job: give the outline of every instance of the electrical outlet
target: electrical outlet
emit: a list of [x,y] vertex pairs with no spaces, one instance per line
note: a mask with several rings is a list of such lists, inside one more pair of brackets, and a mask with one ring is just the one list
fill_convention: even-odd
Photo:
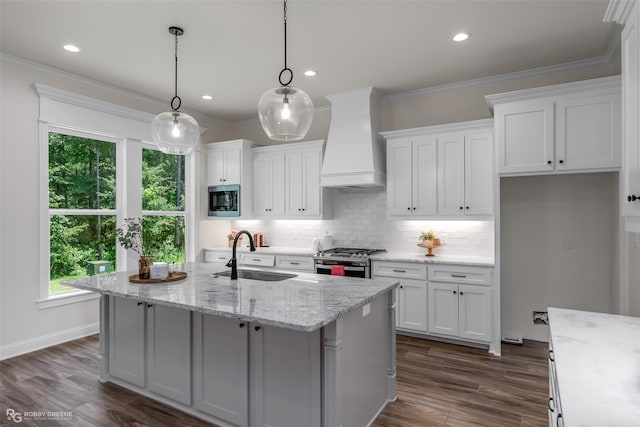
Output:
[[545,311],[533,311],[533,323],[536,324],[543,324],[548,325],[548,313]]
[[564,248],[568,250],[573,249],[573,242],[571,238],[567,236],[566,236],[564,240]]

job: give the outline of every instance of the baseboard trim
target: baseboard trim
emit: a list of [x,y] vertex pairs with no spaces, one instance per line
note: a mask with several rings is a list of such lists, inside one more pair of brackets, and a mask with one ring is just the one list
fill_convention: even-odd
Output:
[[99,322],[90,324],[53,333],[6,345],[0,346],[0,360],[4,360],[55,345],[98,333],[99,331]]

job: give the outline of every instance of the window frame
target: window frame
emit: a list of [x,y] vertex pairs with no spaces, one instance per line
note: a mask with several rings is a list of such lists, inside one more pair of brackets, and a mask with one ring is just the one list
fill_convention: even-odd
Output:
[[[49,132],[56,132],[116,143],[116,216],[117,226],[122,226],[125,217],[142,217],[142,147],[157,147],[150,140],[150,123],[155,116],[149,113],[36,83],[32,86],[39,97],[38,150],[39,244],[39,272],[37,305],[40,310],[100,298],[98,293],[82,290],[50,294],[49,266],[50,262],[49,182],[48,165]],[[200,204],[199,183],[201,147],[197,146],[185,159],[185,210],[179,214],[185,214],[185,255],[187,263],[195,261],[198,236],[196,232],[197,216]],[[137,269],[137,256],[117,245],[116,250],[117,272]],[[206,132],[206,128],[201,128],[201,133]],[[130,184],[137,181],[137,185]]]

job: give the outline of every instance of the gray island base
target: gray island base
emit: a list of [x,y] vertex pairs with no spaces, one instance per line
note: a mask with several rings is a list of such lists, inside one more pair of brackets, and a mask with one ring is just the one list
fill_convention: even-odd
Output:
[[395,309],[394,290],[398,281],[341,277],[300,273],[297,277],[278,282],[239,279],[232,282],[228,277],[215,278],[213,273],[226,269],[222,265],[190,263],[186,265],[187,279],[179,282],[144,285],[130,283],[126,272],[100,275],[66,281],[65,285],[100,293],[100,381],[114,383],[180,409],[197,417],[221,426],[322,427],[362,427],[372,423],[388,402],[396,399],[395,344]]

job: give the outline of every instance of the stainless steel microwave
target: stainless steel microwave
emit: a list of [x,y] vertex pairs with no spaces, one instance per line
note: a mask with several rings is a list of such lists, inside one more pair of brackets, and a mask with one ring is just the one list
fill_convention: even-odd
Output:
[[217,186],[208,186],[208,216],[219,217],[240,217],[240,185],[221,185]]

